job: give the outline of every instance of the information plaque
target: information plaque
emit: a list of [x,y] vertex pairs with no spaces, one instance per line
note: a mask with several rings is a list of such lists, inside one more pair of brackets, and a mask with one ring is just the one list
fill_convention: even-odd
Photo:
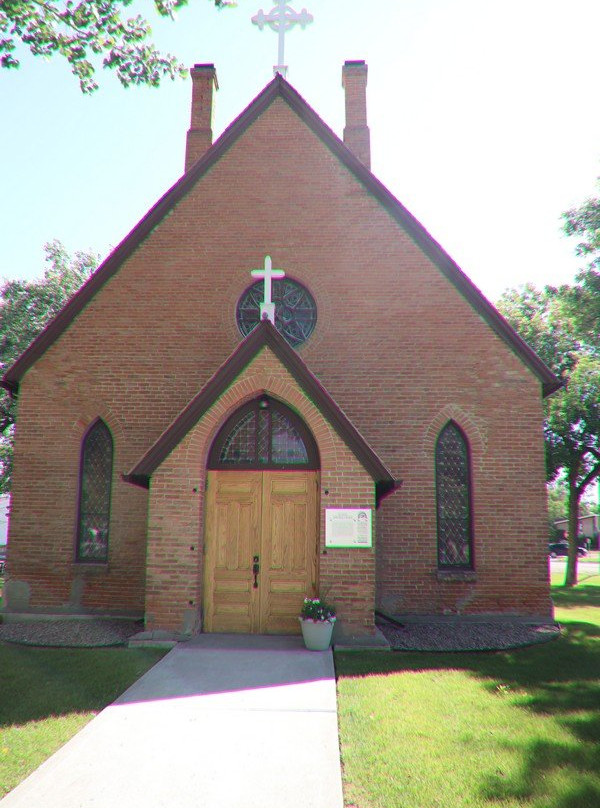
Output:
[[372,547],[372,510],[367,508],[363,509],[348,509],[326,508],[326,532],[325,541],[326,547],[351,548],[359,547],[366,548]]

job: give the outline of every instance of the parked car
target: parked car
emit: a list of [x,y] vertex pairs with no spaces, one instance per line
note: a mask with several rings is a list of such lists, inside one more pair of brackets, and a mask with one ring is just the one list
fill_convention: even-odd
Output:
[[0,574],[1,576],[4,572],[5,563],[6,559],[6,545],[1,545],[0,548]]
[[[554,558],[568,555],[568,542],[557,542],[548,544],[548,551],[550,558]],[[587,555],[587,551],[586,548],[580,545],[577,549],[577,555],[580,557]]]

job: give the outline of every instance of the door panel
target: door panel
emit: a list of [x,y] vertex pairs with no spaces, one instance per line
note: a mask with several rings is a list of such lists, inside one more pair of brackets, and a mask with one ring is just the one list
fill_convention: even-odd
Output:
[[314,472],[263,472],[262,537],[260,631],[264,633],[300,633],[298,617],[304,597],[314,595],[316,588],[316,547],[317,525],[316,496],[316,476]]
[[205,609],[204,620],[205,630],[215,632],[238,632],[251,633],[258,630],[259,619],[257,599],[253,589],[251,572],[253,556],[258,553],[260,542],[259,534],[262,487],[260,475],[251,475],[241,472],[208,472],[207,508],[205,544],[206,548],[205,567]]
[[[317,576],[317,476],[315,472],[248,472],[210,471],[208,475],[206,534],[204,630],[216,632],[272,633],[299,633],[298,617],[303,597],[315,595]],[[257,589],[253,584],[252,564],[254,555],[259,555],[260,570]]]

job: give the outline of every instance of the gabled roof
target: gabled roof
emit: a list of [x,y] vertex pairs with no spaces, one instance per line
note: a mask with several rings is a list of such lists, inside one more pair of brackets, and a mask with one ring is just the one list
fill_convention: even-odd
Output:
[[88,281],[31,344],[3,377],[1,384],[12,392],[17,392],[19,383],[24,374],[69,325],[96,293],[118,270],[123,263],[193,186],[271,104],[277,98],[282,98],[299,117],[380,203],[434,263],[488,324],[522,360],[541,381],[544,396],[558,389],[562,384],[537,355],[520,337],[413,215],[409,212],[343,143],[290,84],[278,73],[274,78],[206,152],[172,187],[150,210],[108,257]]
[[299,355],[285,340],[268,320],[263,320],[239,345],[200,392],[188,404],[130,472],[122,477],[125,481],[144,487],[149,487],[149,481],[152,474],[221,395],[235,380],[243,369],[252,361],[263,347],[269,347],[354,454],[376,483],[377,501],[399,485],[377,455],[339,407],[317,378],[313,375]]

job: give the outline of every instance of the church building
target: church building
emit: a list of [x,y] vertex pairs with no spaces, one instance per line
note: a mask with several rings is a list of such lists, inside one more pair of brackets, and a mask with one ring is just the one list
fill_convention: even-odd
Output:
[[366,105],[367,65],[353,60],[342,67],[347,122],[341,140],[279,73],[213,144],[212,103],[218,80],[213,64],[197,64],[192,70],[192,106],[183,173],[7,372],[1,382],[18,400],[7,574],[14,593],[6,609],[56,612],[143,616],[147,628],[187,632],[297,633],[303,597],[322,595],[337,608],[339,636],[374,636],[376,611],[392,615],[507,615],[550,621],[542,399],[561,384],[416,219],[371,172]]

